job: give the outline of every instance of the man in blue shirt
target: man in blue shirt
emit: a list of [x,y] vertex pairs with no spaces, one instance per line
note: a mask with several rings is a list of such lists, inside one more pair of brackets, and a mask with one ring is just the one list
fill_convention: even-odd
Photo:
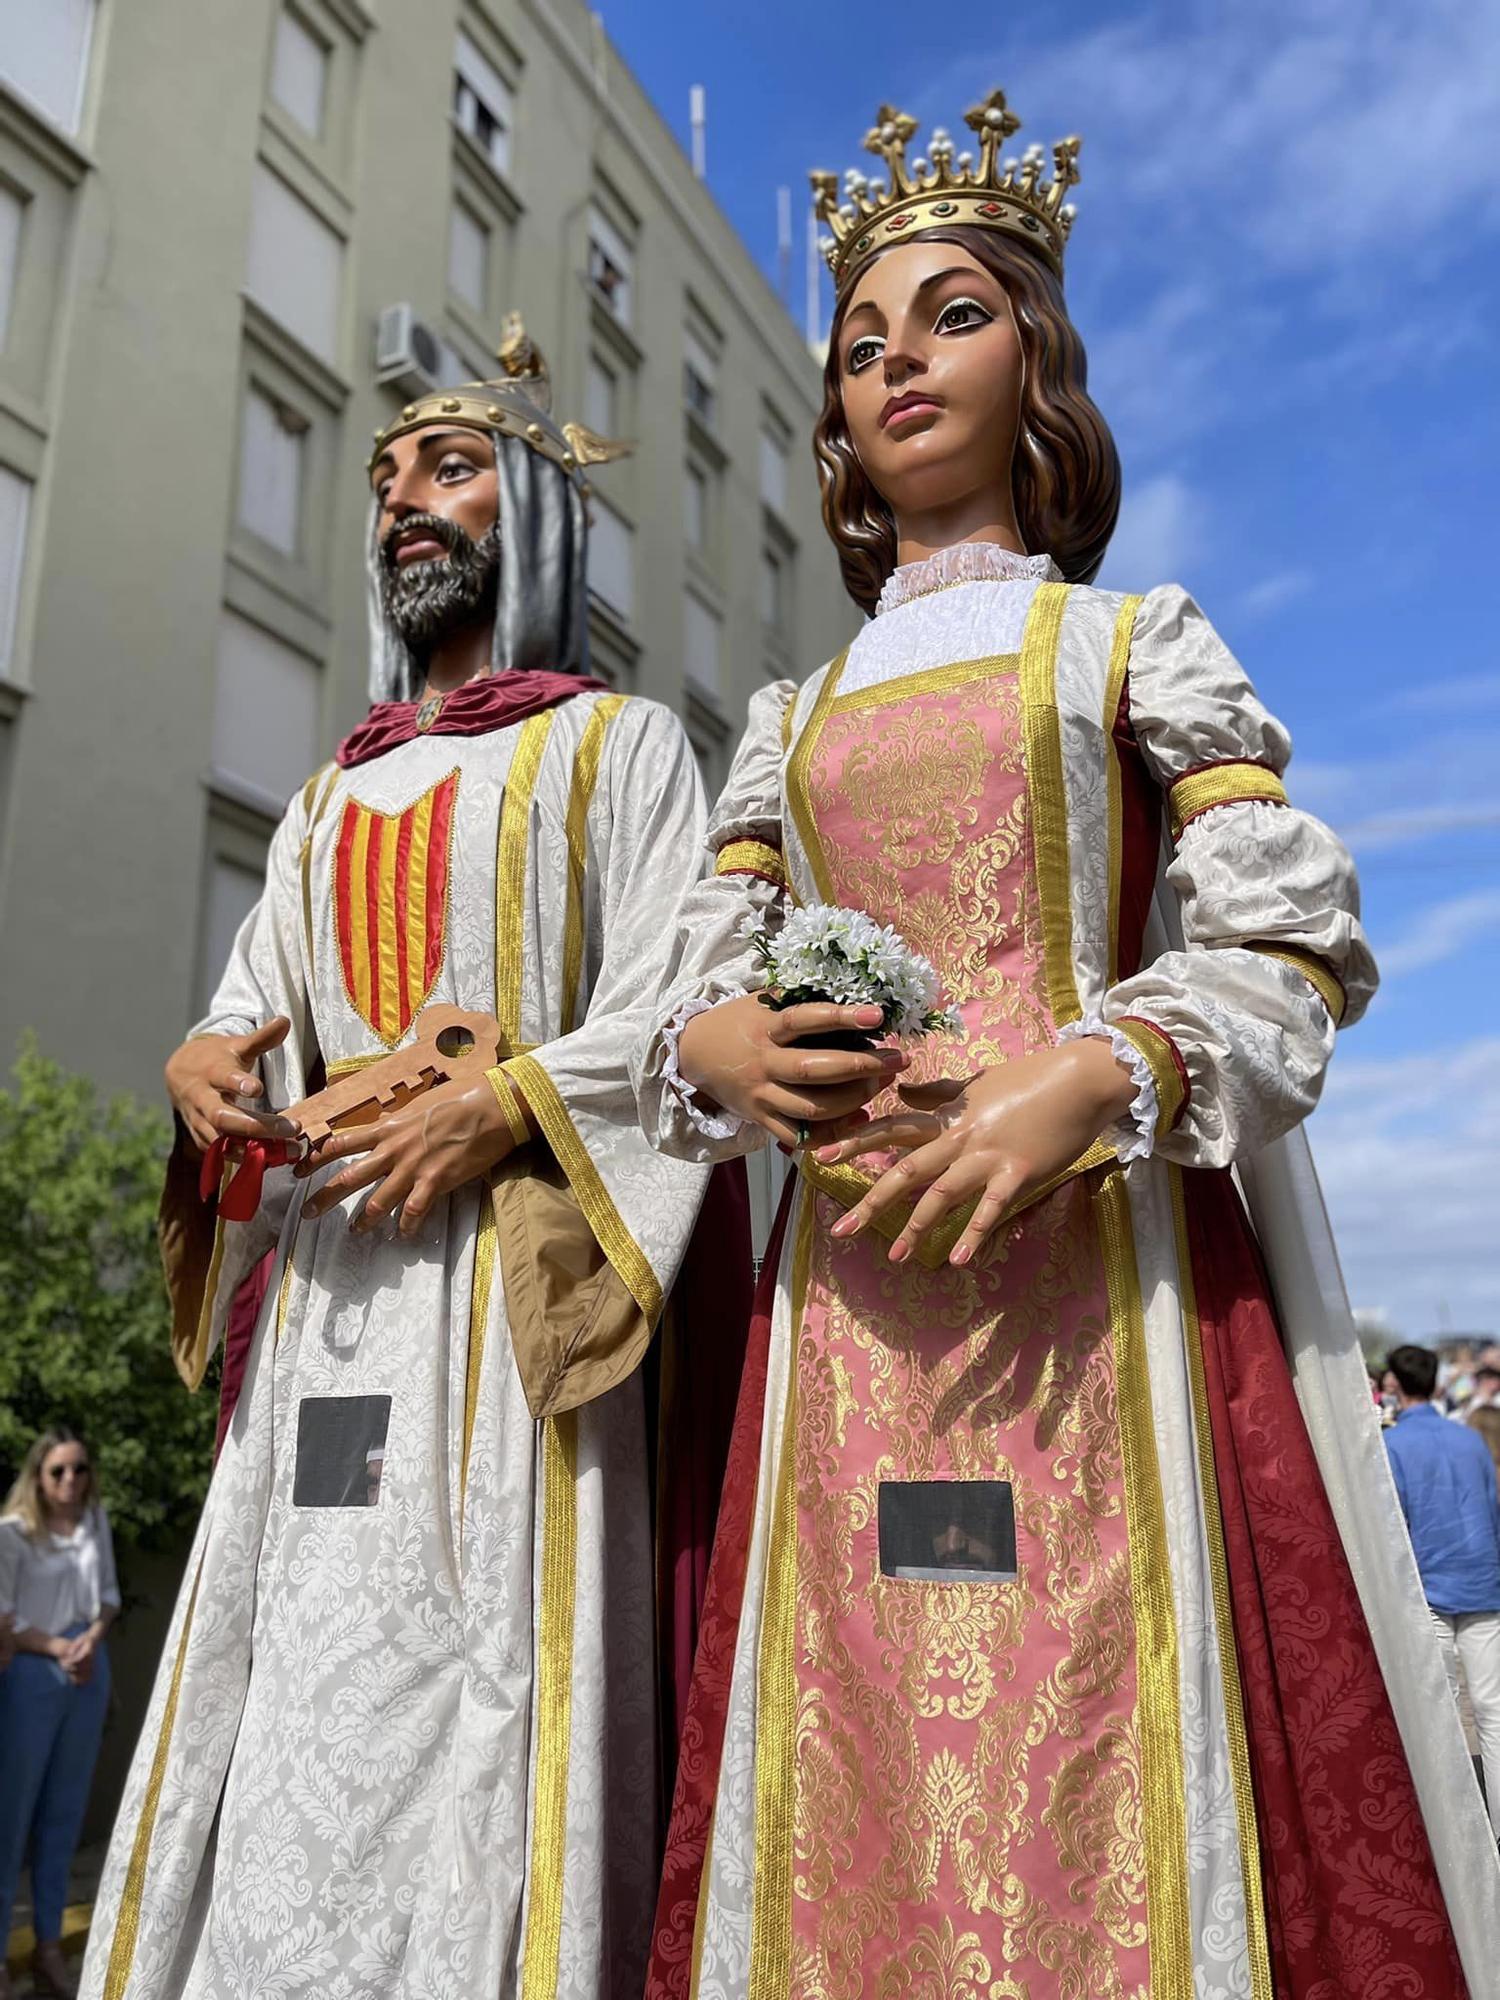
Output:
[[1438,1372],[1437,1356],[1425,1348],[1406,1344],[1389,1354],[1386,1366],[1396,1384],[1401,1406],[1394,1425],[1385,1433],[1391,1464],[1426,1595],[1456,1699],[1461,1664],[1478,1732],[1487,1803],[1492,1824],[1500,1833],[1500,1493],[1494,1461],[1480,1433],[1444,1419],[1431,1403]]

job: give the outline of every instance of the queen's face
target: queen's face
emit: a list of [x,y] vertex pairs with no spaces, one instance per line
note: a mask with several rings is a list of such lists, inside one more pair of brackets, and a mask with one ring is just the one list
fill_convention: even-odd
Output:
[[965,250],[948,242],[918,240],[880,255],[858,279],[838,334],[838,360],[845,418],[854,448],[867,475],[897,516],[952,505],[988,489],[1003,488],[1008,497],[1019,418],[1023,357],[1007,294],[999,281]]

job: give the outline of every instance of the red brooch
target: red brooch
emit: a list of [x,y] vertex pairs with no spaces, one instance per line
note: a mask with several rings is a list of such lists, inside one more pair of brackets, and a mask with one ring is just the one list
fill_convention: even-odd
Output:
[[885,228],[888,233],[897,231],[907,226],[915,219],[913,213],[906,213],[891,219],[886,223]]

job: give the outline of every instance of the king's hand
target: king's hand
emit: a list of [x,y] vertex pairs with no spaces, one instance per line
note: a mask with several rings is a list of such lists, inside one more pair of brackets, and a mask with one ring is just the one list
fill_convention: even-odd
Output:
[[[399,1214],[399,1233],[407,1239],[417,1238],[434,1203],[468,1182],[491,1174],[520,1143],[515,1127],[487,1073],[478,1068],[431,1089],[411,1103],[372,1122],[332,1134],[316,1155],[294,1170],[303,1179],[342,1159],[353,1161],[330,1176],[309,1199],[303,1214],[315,1218],[364,1188],[371,1191],[351,1219],[350,1229],[365,1233],[385,1226]],[[511,1086],[513,1109],[529,1133],[536,1127],[518,1091]]]

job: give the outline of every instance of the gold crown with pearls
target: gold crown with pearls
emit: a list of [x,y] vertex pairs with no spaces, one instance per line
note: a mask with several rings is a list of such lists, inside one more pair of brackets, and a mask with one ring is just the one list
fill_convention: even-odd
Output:
[[1045,149],[1033,144],[1018,158],[1002,158],[1004,144],[1022,125],[999,88],[965,114],[965,123],[977,136],[979,153],[955,152],[953,140],[941,127],[933,131],[927,156],[907,162],[905,151],[919,128],[915,118],[883,104],[862,144],[886,163],[889,181],[872,180],[855,169],[847,173],[841,198],[837,174],[821,171],[811,174],[816,216],[833,231],[822,247],[840,293],[870,256],[927,228],[962,224],[997,230],[1028,243],[1060,279],[1065,246],[1075,214],[1065,195],[1079,180],[1077,157],[1081,142],[1073,135],[1052,148],[1053,178],[1044,184]]
[[403,408],[398,416],[374,432],[374,448],[367,466],[371,469],[396,437],[427,426],[448,425],[519,438],[559,467],[588,493],[584,468],[626,456],[633,448],[624,441],[602,437],[578,423],[556,423],[551,414],[551,375],[543,355],[525,329],[519,312],[507,315],[497,356],[503,373],[496,378],[429,393]]

